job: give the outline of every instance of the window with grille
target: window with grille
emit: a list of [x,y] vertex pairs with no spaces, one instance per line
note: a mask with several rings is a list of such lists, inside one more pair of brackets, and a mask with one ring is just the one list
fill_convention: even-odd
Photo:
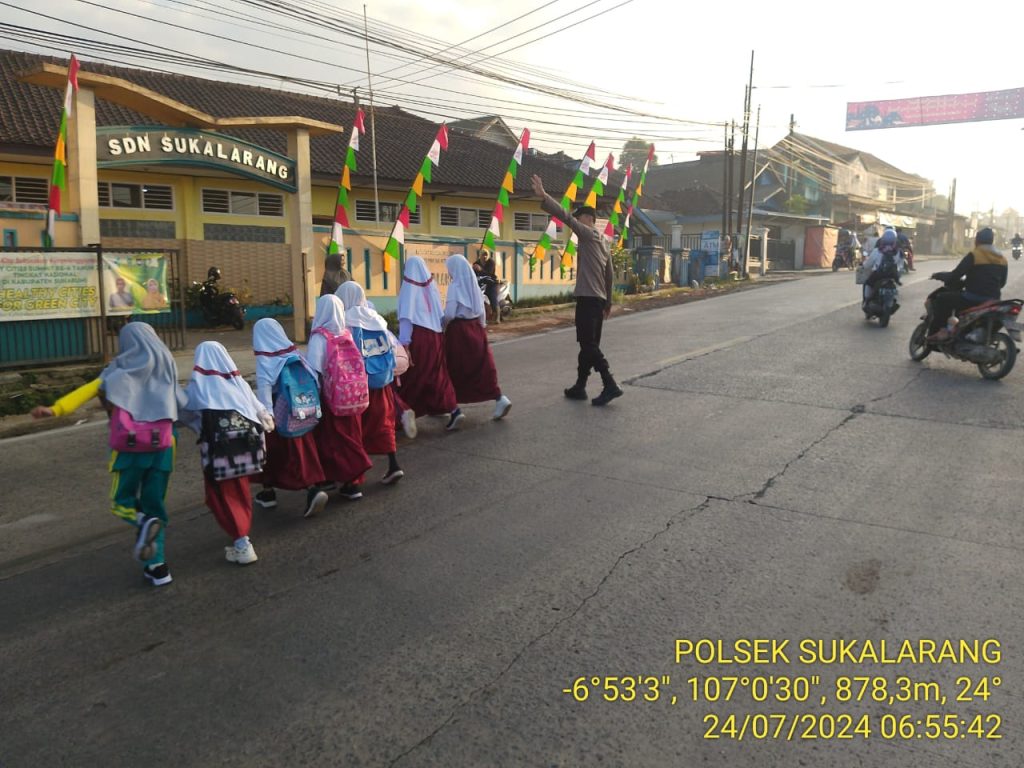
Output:
[[49,183],[47,179],[43,178],[0,176],[0,202],[33,203],[47,205],[49,196]]
[[469,228],[486,228],[490,225],[491,211],[486,209],[464,208],[449,206],[440,206],[440,222],[441,226]]
[[206,213],[228,213],[236,215],[280,217],[284,215],[283,196],[276,194],[207,189],[202,190],[202,210]]
[[[391,202],[379,202],[379,217],[374,217],[374,200],[355,200],[355,217],[356,221],[379,222],[386,223],[395,221],[401,209],[402,204]],[[421,206],[418,206],[415,212],[410,211],[409,221],[411,225],[421,223]]]
[[[517,231],[535,231],[542,232],[546,231],[549,218],[548,214],[526,213],[514,213],[514,226]],[[559,225],[555,228],[559,233],[563,228]]]

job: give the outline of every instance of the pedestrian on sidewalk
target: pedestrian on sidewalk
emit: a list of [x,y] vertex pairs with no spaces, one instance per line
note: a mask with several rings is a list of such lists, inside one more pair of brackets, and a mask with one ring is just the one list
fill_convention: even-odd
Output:
[[347,270],[343,267],[340,253],[328,254],[325,258],[325,268],[320,290],[320,296],[333,294],[341,284],[351,279]]
[[399,341],[409,352],[411,367],[402,377],[399,393],[417,415],[444,415],[448,417],[445,429],[450,432],[457,429],[465,416],[458,407],[454,389],[448,373],[445,358],[443,331],[443,312],[439,291],[423,259],[417,256],[410,256],[406,261],[398,299]]
[[623,394],[610,372],[609,365],[600,348],[603,322],[611,314],[614,273],[608,244],[602,233],[596,229],[596,210],[590,206],[579,206],[572,214],[545,192],[542,179],[535,174],[532,179],[533,193],[541,199],[542,209],[566,224],[578,238],[578,263],[574,293],[576,300],[575,320],[577,339],[580,346],[575,384],[564,390],[565,397],[576,400],[587,400],[586,386],[591,370],[596,370],[602,378],[603,391],[591,401],[593,406],[603,406]]
[[[267,457],[262,474],[253,477],[253,482],[260,482],[263,487],[255,496],[255,503],[264,508],[277,507],[276,488],[295,491],[304,490],[306,494],[304,517],[309,517],[322,511],[328,502],[328,494],[318,486],[324,485],[325,479],[312,429],[296,436],[284,436],[280,418],[275,418],[276,428],[266,435]],[[288,393],[283,391],[282,379],[287,378],[289,383],[299,386],[307,382],[318,405],[317,375],[308,364],[277,320],[272,318],[262,318],[255,323],[253,329],[253,344],[256,363],[256,396],[265,408],[276,414],[283,414],[286,422],[292,406],[287,401]],[[323,406],[315,405],[305,419],[314,427]]]
[[496,368],[486,332],[486,315],[482,297],[473,269],[463,255],[455,254],[446,259],[446,267],[450,276],[444,315],[445,328],[444,333],[446,363],[458,403],[473,403],[495,400],[494,420],[500,420],[509,412],[512,402],[502,393],[498,383]]
[[119,353],[97,378],[60,399],[50,407],[38,406],[31,412],[34,418],[61,416],[72,412],[97,395],[110,416],[110,460],[112,513],[136,528],[134,557],[143,564],[143,576],[153,586],[164,586],[172,581],[164,550],[164,532],[167,522],[165,499],[173,467],[176,436],[172,426],[185,402],[185,394],[178,385],[177,367],[173,357],[151,326],[143,322],[130,322],[119,331]]
[[392,384],[394,380],[395,358],[391,334],[386,321],[370,304],[361,285],[349,280],[340,286],[336,294],[345,306],[345,324],[362,353],[368,376],[369,404],[361,418],[363,448],[369,455],[387,455],[388,468],[380,483],[391,486],[405,476],[398,463],[395,428],[396,406]]
[[245,566],[259,559],[249,538],[252,519],[252,501],[250,477],[262,471],[265,458],[265,432],[274,429],[273,416],[257,398],[222,344],[208,340],[199,344],[195,351],[195,362],[187,389],[188,401],[181,421],[199,435],[206,503],[220,526],[234,542],[225,548],[225,560]]
[[340,485],[339,494],[344,499],[355,501],[362,498],[361,486],[365,472],[372,468],[372,462],[363,447],[361,413],[342,415],[334,413],[328,403],[324,390],[325,369],[328,363],[328,343],[355,345],[345,327],[345,306],[337,296],[330,294],[318,298],[307,348],[307,362],[320,377],[322,410],[322,418],[313,432],[326,480]]

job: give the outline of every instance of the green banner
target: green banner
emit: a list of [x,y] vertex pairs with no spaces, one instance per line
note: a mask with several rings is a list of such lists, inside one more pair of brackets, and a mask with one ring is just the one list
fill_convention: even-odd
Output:
[[142,314],[152,314],[169,311],[170,306],[167,280],[168,262],[166,254],[158,253],[120,254],[104,254],[104,289],[107,305],[107,313],[115,315]]

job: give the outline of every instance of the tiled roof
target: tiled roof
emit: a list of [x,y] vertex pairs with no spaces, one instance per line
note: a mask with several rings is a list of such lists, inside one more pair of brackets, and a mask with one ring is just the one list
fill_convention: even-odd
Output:
[[[82,61],[82,70],[122,78],[216,117],[299,116],[347,127],[344,134],[311,137],[311,164],[314,177],[339,178],[346,152],[349,128],[356,112],[352,102],[229,82]],[[62,110],[63,91],[20,82],[17,76],[46,62],[67,65],[64,59],[0,49],[0,148],[52,152]],[[393,106],[375,108],[378,176],[380,186],[406,190],[413,181],[436,135],[439,125]],[[511,158],[509,150],[484,140],[461,134],[452,138],[428,187],[488,196],[497,194]],[[549,189],[564,188],[571,179],[571,171],[540,152],[526,156],[515,183],[515,195],[531,195],[530,175],[541,174]],[[152,124],[153,120],[118,105],[97,99],[97,126]],[[286,133],[268,129],[231,129],[224,132],[280,153],[286,154]],[[357,158],[360,173],[354,174],[354,183],[370,184],[371,152],[368,116],[366,137]]]

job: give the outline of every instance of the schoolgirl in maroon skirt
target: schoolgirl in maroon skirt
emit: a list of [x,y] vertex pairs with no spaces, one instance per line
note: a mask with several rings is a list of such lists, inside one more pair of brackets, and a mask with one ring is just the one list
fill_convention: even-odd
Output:
[[[391,382],[394,375],[393,355],[392,353],[389,379],[383,387],[374,387],[371,381],[369,389],[369,405],[362,415],[361,423],[364,449],[369,455],[386,455],[388,459],[388,468],[380,483],[390,486],[405,476],[398,463],[395,425],[397,410]],[[346,281],[335,292],[345,307],[346,328],[355,336],[359,335],[371,339],[380,338],[386,344],[391,336],[385,320],[368,302],[362,286],[353,281]],[[366,358],[367,347],[364,343],[363,353]]]
[[464,256],[456,254],[447,258],[446,265],[451,279],[448,290],[444,316],[445,359],[458,404],[495,401],[494,420],[502,419],[511,409],[511,400],[501,393],[493,357],[486,334],[486,318],[483,300],[474,272]]
[[[295,491],[307,491],[304,516],[309,517],[323,510],[328,500],[327,494],[318,487],[324,484],[325,478],[313,432],[309,431],[296,437],[284,437],[277,428],[266,436],[267,459],[262,474],[254,477],[252,481],[262,483],[263,489],[254,496],[255,503],[264,508],[277,507],[276,488]],[[304,367],[315,381],[317,375],[303,358],[278,321],[272,318],[264,318],[257,321],[253,328],[253,341],[256,364],[256,395],[265,408],[273,412],[276,397],[280,396],[280,376],[286,365],[296,363]]]
[[400,396],[419,415],[448,415],[446,430],[456,430],[465,416],[458,407],[454,389],[447,370],[443,336],[443,313],[438,290],[422,258],[410,255],[404,266],[403,280],[398,299],[399,341],[410,350],[411,368],[401,377]]
[[[338,416],[324,405],[320,422],[313,433],[326,481],[340,484],[339,495],[349,500],[362,499],[361,485],[366,471],[372,467],[372,463],[363,446],[361,414]],[[325,362],[327,342],[322,334],[315,332],[321,329],[329,334],[341,334],[345,328],[345,306],[337,296],[330,294],[318,298],[311,328],[312,333],[307,348],[307,361],[317,374],[322,375]]]

